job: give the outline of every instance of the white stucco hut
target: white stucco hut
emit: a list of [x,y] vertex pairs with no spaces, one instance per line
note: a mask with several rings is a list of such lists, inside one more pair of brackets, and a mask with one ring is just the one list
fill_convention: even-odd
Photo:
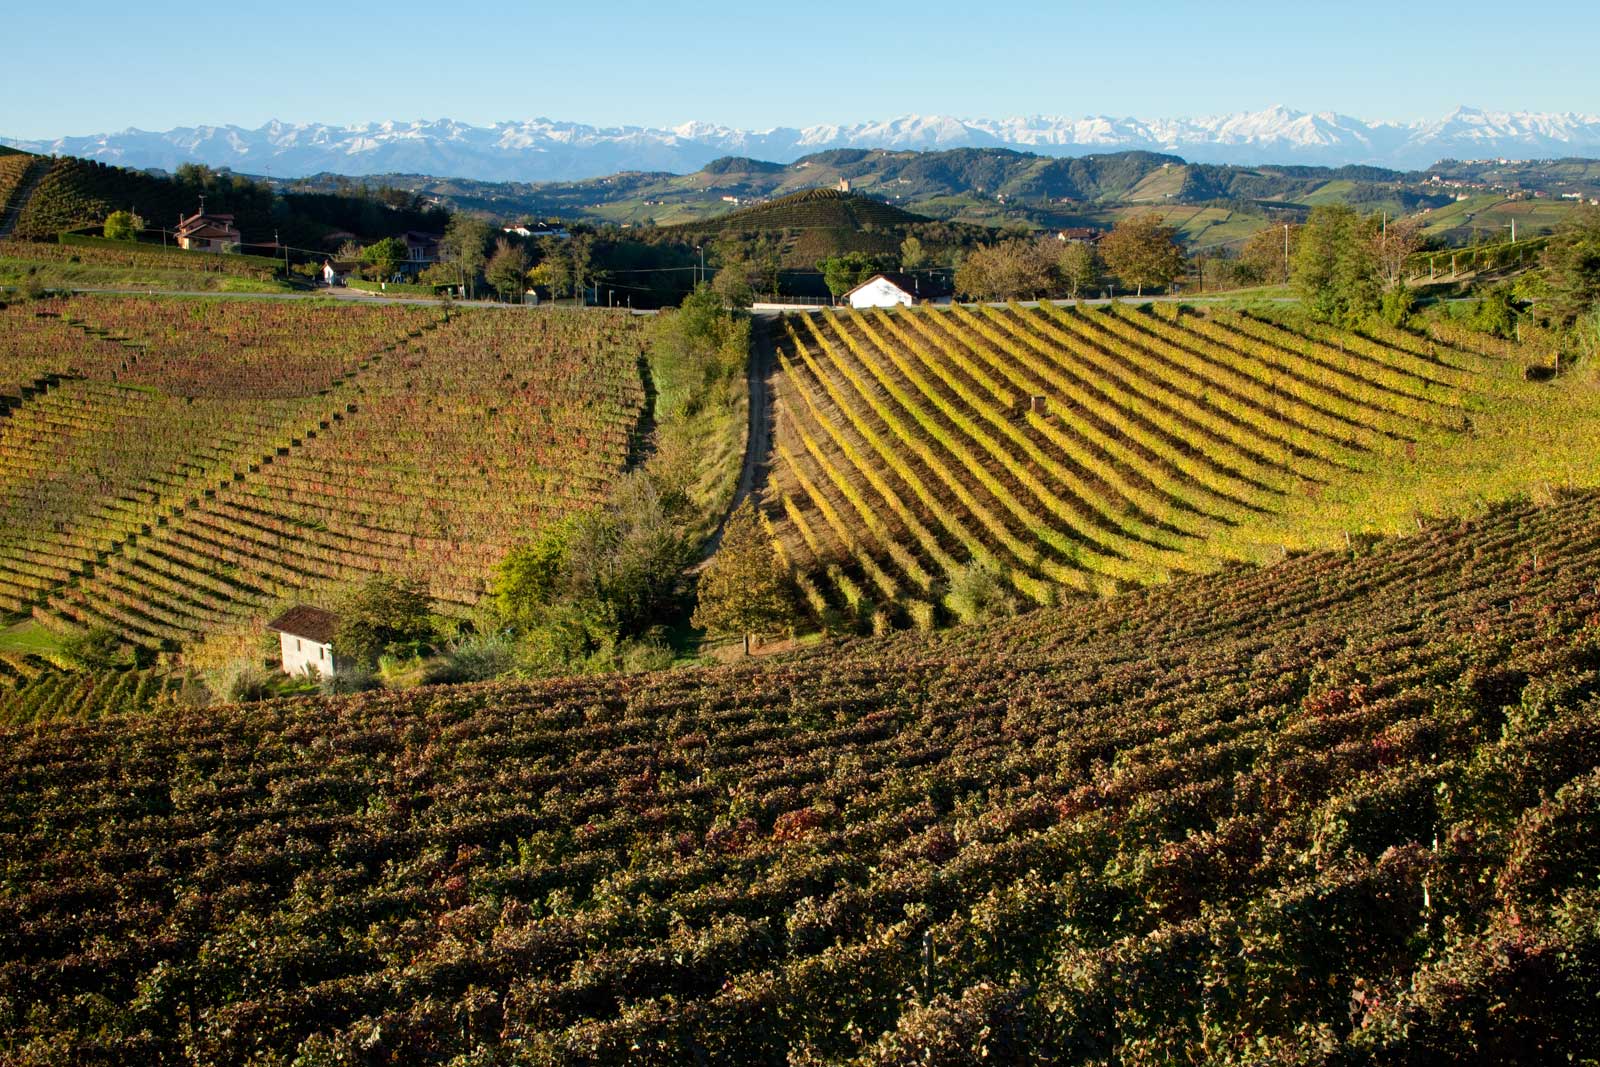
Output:
[[845,299],[852,308],[886,308],[898,306],[913,306],[917,301],[917,282],[907,275],[880,273],[866,280],[845,294]]
[[332,612],[306,605],[297,605],[267,624],[267,630],[279,633],[282,669],[287,675],[328,677],[335,674],[333,643],[339,617]]

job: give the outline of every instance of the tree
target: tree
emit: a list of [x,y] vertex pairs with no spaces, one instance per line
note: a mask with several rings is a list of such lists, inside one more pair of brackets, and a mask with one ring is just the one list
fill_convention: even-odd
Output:
[[423,269],[418,276],[418,281],[423,284],[438,287],[453,287],[459,284],[459,274],[454,265],[442,262],[436,262]]
[[568,545],[573,535],[575,516],[568,517],[544,525],[533,540],[512,548],[497,567],[491,588],[496,609],[501,620],[517,629],[526,629],[536,624],[546,609],[560,600],[562,595]]
[[586,234],[573,234],[567,241],[567,252],[572,268],[572,279],[575,298],[580,302],[586,299],[586,283],[592,276],[591,266],[594,250],[593,236]]
[[1125,286],[1135,286],[1137,295],[1141,295],[1144,287],[1162,288],[1169,285],[1184,271],[1184,253],[1176,242],[1176,229],[1163,224],[1155,212],[1147,212],[1121,221],[1100,243],[1100,252],[1109,270]]
[[755,292],[750,279],[755,268],[742,257],[723,262],[712,279],[711,286],[728,308],[747,308],[754,302]]
[[563,240],[547,236],[540,241],[541,258],[530,274],[530,281],[549,289],[553,298],[558,299],[569,291],[572,284],[572,271],[570,255]]
[[486,280],[503,296],[524,291],[527,282],[528,266],[527,252],[520,246],[502,238],[497,240],[494,253],[489,259],[485,271]]
[[73,633],[61,641],[61,651],[69,659],[88,670],[107,670],[117,666],[122,641],[114,632],[104,627],[94,627],[87,630]]
[[1421,220],[1414,218],[1394,219],[1379,227],[1374,237],[1374,258],[1385,289],[1392,290],[1405,286],[1405,262],[1424,247]]
[[649,360],[657,391],[657,416],[663,420],[680,412],[694,412],[714,385],[725,380],[748,362],[750,324],[748,317],[730,312],[721,296],[708,285],[702,283],[675,311],[663,313],[652,323],[649,335]]
[[119,210],[109,214],[105,220],[103,232],[105,237],[112,240],[135,241],[145,226],[144,220],[132,211]]
[[630,642],[649,641],[656,628],[672,614],[682,571],[692,557],[693,544],[646,472],[632,471],[619,480],[605,507],[581,512],[544,528],[534,541],[511,550],[496,570],[493,593],[499,620],[518,632],[533,661],[545,669],[603,666]]
[[1564,221],[1550,240],[1543,257],[1543,310],[1556,325],[1567,326],[1600,307],[1600,210],[1589,207]]
[[905,237],[900,246],[900,265],[902,270],[908,271],[917,269],[926,265],[928,257],[921,240],[914,235]]
[[745,655],[749,655],[751,635],[770,632],[792,618],[792,598],[789,581],[770,539],[762,531],[752,498],[747,497],[728,518],[719,548],[701,576],[693,624],[715,634],[743,634]]
[[819,264],[825,283],[834,297],[841,297],[880,270],[877,259],[863,252],[855,251],[829,257]]
[[408,249],[404,242],[395,237],[388,237],[366,247],[361,252],[361,262],[367,265],[367,271],[373,280],[386,280],[394,276],[401,266],[409,257]]
[[1054,249],[1047,248],[1040,242],[1026,238],[1014,238],[997,244],[975,249],[964,258],[956,272],[955,283],[958,290],[976,299],[985,300],[1004,300],[1038,296],[1053,289],[1055,281]]
[[1481,332],[1509,339],[1515,336],[1517,318],[1519,311],[1512,283],[1503,282],[1480,293],[1473,305],[1467,321],[1472,328]]
[[1233,265],[1233,277],[1241,285],[1288,283],[1294,248],[1298,245],[1302,227],[1298,224],[1277,224],[1257,231],[1246,241]]
[[458,278],[471,296],[475,292],[476,280],[487,262],[486,252],[492,231],[486,221],[458,212],[451,217],[440,243],[441,258],[456,267]]
[[1093,246],[1083,242],[1069,242],[1061,249],[1056,265],[1058,272],[1070,298],[1077,299],[1080,292],[1092,289],[1099,277],[1099,261]]
[[336,608],[339,618],[334,641],[336,655],[353,663],[370,666],[382,655],[410,646],[414,648],[428,641],[433,633],[429,616],[430,602],[424,587],[419,582],[376,574],[342,597]]
[[1375,250],[1376,216],[1362,216],[1344,204],[1314,207],[1305,225],[1293,258],[1293,280],[1313,318],[1342,325],[1354,325],[1382,307],[1382,283]]

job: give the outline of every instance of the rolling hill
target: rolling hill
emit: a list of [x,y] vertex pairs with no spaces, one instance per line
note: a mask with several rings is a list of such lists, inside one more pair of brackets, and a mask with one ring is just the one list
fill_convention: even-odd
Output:
[[781,231],[789,229],[895,229],[930,220],[869,197],[830,189],[809,189],[756,205],[732,211],[709,218],[667,228],[671,231],[690,233],[757,233]]
[[1574,409],[1561,427],[1577,441],[1596,430],[1581,382],[1554,397],[1549,385],[1524,382],[1522,359],[1472,350],[1467,335],[1428,338],[1396,332],[1346,334],[1280,314],[1145,307],[1062,308],[1047,303],[1037,307],[966,307],[789,315],[778,328],[777,432],[766,520],[819,625],[850,628],[933,627],[950,616],[949,592],[975,567],[990,571],[1021,604],[1048,604],[1065,595],[1097,595],[1240,561],[1266,562],[1291,549],[1331,547],[1354,536],[1401,529],[1416,516],[1460,506],[1464,474],[1451,463],[1482,452],[1478,490],[1491,497],[1541,455],[1568,463],[1562,483],[1594,485],[1598,473],[1580,443],[1551,452],[1513,430],[1557,402]]
[[897,255],[901,241],[911,232],[931,220],[870,197],[828,189],[809,189],[695,221],[656,229],[649,239],[694,244],[720,237],[764,237],[776,241],[781,266],[812,272],[820,261],[832,255],[856,251],[885,256]]
[[[381,182],[461,208],[503,217],[556,215],[640,228],[679,226],[729,213],[728,197],[750,206],[813,189],[833,189],[843,180],[855,191],[928,217],[994,225],[1020,219],[1040,226],[1110,226],[1125,212],[1146,210],[1232,213],[1239,232],[1226,235],[1230,241],[1276,219],[1303,217],[1316,204],[1339,203],[1393,216],[1449,208],[1462,191],[1537,200],[1547,218],[1524,226],[1529,236],[1572,209],[1578,199],[1600,196],[1591,165],[1581,159],[1499,166],[1445,162],[1423,171],[1408,172],[1369,166],[1228,165],[1196,163],[1169,153],[1129,151],[1061,158],[1005,148],[986,147],[917,151],[856,148],[820,151],[783,165],[742,157],[723,157],[692,173],[630,171],[574,182],[490,182],[400,174],[382,174]],[[291,184],[294,189],[332,191],[348,181],[336,175],[318,175]],[[1183,235],[1193,243],[1213,243],[1218,238],[1186,226]]]
[[26,241],[54,241],[60,232],[101,225],[111,211],[132,210],[152,229],[170,229],[180,217],[195,213],[204,197],[207,210],[233,214],[247,244],[267,244],[275,235],[285,243],[316,250],[329,232],[346,231],[374,238],[416,229],[443,229],[444,215],[401,195],[390,202],[344,183],[324,193],[275,192],[266,181],[239,175],[209,173],[190,179],[130,169],[69,156],[52,159],[17,155],[0,156],[0,205],[7,199],[4,182],[28,159],[46,168],[17,214],[14,231],[7,236]]
[[463,614],[475,604],[501,555],[546,520],[600,500],[631,455],[645,407],[638,321],[623,313],[511,315],[503,312],[281,303],[75,297],[0,310],[0,395],[11,397],[0,423],[0,612],[32,616],[57,632],[103,626],[139,646],[175,650],[235,633],[252,642],[263,620],[293,600],[314,599],[376,572],[422,579],[443,612]]
[[1580,1061],[1600,1045],[1600,643],[1600,497],[1582,494],[1492,508],[1474,523],[1436,523],[1424,535],[1221,574],[941,637],[906,635],[761,666],[317,699],[0,730],[0,1027],[15,1063],[858,1064],[1289,1062],[1349,1065]]

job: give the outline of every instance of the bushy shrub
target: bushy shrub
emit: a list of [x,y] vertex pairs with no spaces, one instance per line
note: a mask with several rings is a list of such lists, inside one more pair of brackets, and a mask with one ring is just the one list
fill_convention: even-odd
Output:
[[964,623],[987,621],[1012,615],[1017,611],[1016,601],[1007,591],[1003,574],[992,562],[985,560],[972,560],[952,577],[945,604]]
[[368,667],[359,664],[339,670],[336,674],[322,676],[318,680],[319,691],[325,695],[337,695],[364,692],[379,688],[381,683],[376,673]]
[[440,660],[430,666],[424,677],[426,684],[447,684],[490,680],[510,673],[516,667],[516,642],[506,633],[468,635],[455,642]]
[[233,671],[227,682],[224,691],[228,700],[237,703],[252,702],[267,699],[275,694],[275,678],[268,672],[253,663],[240,665]]
[[91,670],[104,670],[116,666],[121,650],[121,640],[117,634],[105,627],[95,627],[71,635],[62,641],[61,648],[66,657],[83,668]]

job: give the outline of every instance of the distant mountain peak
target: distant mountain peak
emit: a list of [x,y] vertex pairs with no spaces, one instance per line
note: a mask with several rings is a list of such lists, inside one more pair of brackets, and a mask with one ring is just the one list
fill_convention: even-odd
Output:
[[1331,111],[1306,112],[1276,102],[1259,110],[1196,118],[1144,119],[1095,115],[1079,117],[1039,114],[1000,119],[964,118],[934,113],[910,113],[877,121],[746,130],[694,119],[663,129],[633,126],[603,127],[539,117],[476,126],[448,118],[393,119],[345,126],[272,120],[257,129],[207,124],[156,132],[137,129],[44,141],[0,138],[0,142],[31,151],[88,157],[115,165],[172,170],[185,161],[291,177],[330,172],[357,176],[402,172],[486,180],[549,181],[585,178],[625,171],[692,172],[720,157],[733,156],[787,164],[807,154],[839,148],[909,150],[1001,147],[1059,156],[1138,150],[1178,154],[1195,162],[1238,163],[1366,164],[1419,170],[1443,158],[1600,156],[1600,117],[1571,113],[1492,111],[1462,104],[1441,118],[1411,122],[1367,121]]

